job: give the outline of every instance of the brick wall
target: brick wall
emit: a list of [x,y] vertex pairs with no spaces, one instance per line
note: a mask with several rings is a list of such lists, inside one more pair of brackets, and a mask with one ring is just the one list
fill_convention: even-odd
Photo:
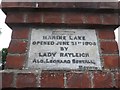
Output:
[[[120,60],[118,46],[116,41],[115,40],[114,30],[120,25],[119,20],[120,22],[120,16],[118,12],[120,9],[118,6],[118,2],[114,3],[106,2],[107,3],[100,2],[92,3],[88,2],[84,3],[80,2],[80,3],[37,3],[31,3],[11,2],[4,3],[6,2],[2,3],[2,7],[3,11],[7,14],[6,22],[13,31],[12,34],[12,39],[9,46],[8,51],[7,59],[5,67],[5,70],[1,72],[2,76],[2,87],[4,88],[8,88],[12,87],[16,88],[35,87],[50,88],[48,87],[67,88],[114,88],[112,87],[120,88],[120,73],[118,72],[120,67]],[[39,28],[43,27],[52,28],[91,28],[95,29],[99,41],[100,55],[100,56],[102,64],[102,71],[61,71],[53,71],[43,70],[25,69],[27,60],[29,45],[29,40],[31,32],[31,29],[36,27]]]

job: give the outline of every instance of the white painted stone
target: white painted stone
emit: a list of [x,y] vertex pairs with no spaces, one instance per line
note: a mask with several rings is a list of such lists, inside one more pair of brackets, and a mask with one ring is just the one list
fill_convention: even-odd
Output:
[[[101,63],[100,59],[99,50],[98,46],[99,46],[97,39],[95,30],[91,29],[32,29],[31,36],[30,45],[28,55],[27,67],[26,68],[40,69],[45,70],[87,70],[101,70]],[[78,64],[77,62],[78,60]]]

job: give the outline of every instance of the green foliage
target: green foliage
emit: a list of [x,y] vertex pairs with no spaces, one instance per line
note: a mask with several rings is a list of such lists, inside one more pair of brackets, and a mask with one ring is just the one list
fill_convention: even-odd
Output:
[[4,66],[6,62],[6,58],[7,54],[8,53],[7,48],[3,48],[2,51],[2,69],[4,69]]

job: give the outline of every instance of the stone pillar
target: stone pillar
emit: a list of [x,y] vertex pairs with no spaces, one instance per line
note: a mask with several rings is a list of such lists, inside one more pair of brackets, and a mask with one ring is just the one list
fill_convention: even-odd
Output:
[[[58,88],[114,88],[112,87],[120,88],[120,74],[118,71],[120,67],[119,52],[117,42],[115,41],[115,37],[114,30],[120,25],[119,21],[120,21],[118,10],[119,10],[118,6],[118,2],[79,2],[65,3],[55,2],[57,3],[49,2],[44,3],[42,2],[5,2],[2,5],[2,9],[5,13],[7,15],[6,19],[6,23],[12,30],[12,38],[8,49],[8,53],[5,68],[2,72],[2,87],[5,88],[39,88],[37,87],[44,88],[51,88],[49,87]],[[31,56],[35,49],[39,49],[37,45],[34,50],[31,40],[35,41],[34,40],[35,36],[33,36],[34,30],[38,31],[39,34],[34,34],[40,37],[44,34],[42,30],[51,32],[52,29],[54,31],[60,29],[60,33],[63,30],[79,30],[76,32],[80,33],[84,31],[81,30],[88,30],[86,36],[81,37],[83,42],[88,36],[88,40],[94,39],[93,36],[97,36],[95,38],[97,41],[93,44],[95,44],[97,48],[96,52],[99,54],[97,58],[100,62],[99,67],[102,68],[92,70],[88,68],[84,69],[77,69],[73,68],[73,65],[67,69],[66,68],[62,70],[60,66],[59,67],[55,66],[55,69],[49,69],[51,65],[47,71],[47,67],[43,67],[38,64],[35,67],[35,63],[31,68],[31,63],[27,64],[31,61],[32,56]],[[66,57],[66,58],[70,59],[74,57],[73,55]],[[39,58],[42,57],[40,54],[43,51],[40,49]],[[82,57],[79,56],[74,56],[78,59]],[[89,34],[93,29],[94,33]],[[90,50],[89,53],[91,53],[95,50]],[[36,41],[34,44],[41,43]],[[80,49],[84,50],[81,45]],[[46,48],[50,49],[49,48],[49,44]],[[97,53],[95,56],[93,55],[92,57],[96,57]],[[85,51],[89,50],[88,47]],[[52,41],[51,39],[46,41]],[[73,45],[73,49],[71,51],[75,49]],[[89,57],[87,62],[89,63]],[[45,65],[47,63],[41,63]],[[67,33],[66,31],[62,34]],[[91,66],[91,62],[90,64],[87,64]],[[63,53],[68,52],[64,51]],[[76,50],[76,52],[78,51],[80,50]],[[35,54],[33,57],[35,58]],[[41,47],[41,45],[38,46]],[[45,47],[45,45],[42,46]],[[92,46],[89,47],[92,48]],[[76,65],[78,64],[73,64]]]

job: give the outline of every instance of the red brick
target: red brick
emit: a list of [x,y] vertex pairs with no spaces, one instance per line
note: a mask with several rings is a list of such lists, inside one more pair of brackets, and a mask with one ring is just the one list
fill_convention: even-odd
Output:
[[91,86],[89,74],[84,73],[86,74],[78,73],[68,73],[67,76],[67,87],[70,88],[90,88]]
[[116,72],[118,73],[115,73],[115,84],[117,88],[120,88],[120,72]]
[[34,74],[30,73],[19,73],[16,78],[16,87],[19,88],[32,87],[36,87],[36,76]]
[[102,73],[94,73],[93,84],[94,82],[94,88],[109,88],[113,87],[112,78],[111,74],[109,73],[104,73],[100,72]]
[[64,81],[63,76],[64,78],[63,73],[58,73],[54,72],[56,73],[51,72],[53,73],[47,72],[42,72],[41,75],[41,82],[40,80],[41,84],[40,86],[43,87],[48,87],[59,88],[63,88],[64,86]]
[[24,13],[19,12],[15,13],[17,12],[9,12],[8,14],[7,12],[6,23],[24,23]]
[[86,23],[89,24],[101,24],[102,22],[99,14],[94,14],[96,13],[92,14],[85,14],[86,18]]
[[95,8],[96,9],[98,5],[98,2],[76,2],[75,5],[76,8],[83,8],[81,9],[86,8],[90,8],[88,9],[93,8],[91,9]]
[[13,7],[17,7],[17,5],[18,7],[17,2],[3,2],[1,4],[3,9],[4,8],[8,8],[9,6],[9,8]]
[[39,6],[38,4],[39,8],[56,8],[58,4],[57,2],[38,2]]
[[[76,9],[80,8],[85,9],[83,8],[96,9],[102,9],[100,8],[105,9],[117,9],[118,7],[118,2],[108,2],[110,3],[106,2],[37,2],[39,3],[39,7],[36,7],[36,3],[30,2],[17,2],[19,3],[15,4],[15,8],[16,7],[21,7],[26,8],[24,7],[29,8],[78,8]],[[12,2],[7,2],[6,5],[2,5],[5,7],[12,7],[13,4],[14,6],[14,4],[10,3]]]
[[61,23],[62,21],[62,17],[61,13],[55,12],[44,12],[43,15],[43,23],[52,23],[50,24],[55,23]]
[[57,6],[55,7],[60,8],[75,8],[75,2],[70,3],[72,2],[60,2],[62,3],[57,3]]
[[89,2],[90,3],[86,2],[76,2],[78,3],[74,2],[59,2],[61,3],[57,2],[39,2],[39,8],[97,8],[97,3]]
[[21,53],[19,54],[24,53],[26,52],[27,42],[19,40],[12,40],[10,43],[8,50],[9,53]]
[[104,56],[104,67],[108,69],[116,69],[114,68],[118,69],[119,67],[119,57],[117,56]]
[[107,25],[105,24],[112,25],[118,25],[118,14],[114,14],[116,13],[112,14],[102,14],[103,20],[103,24],[104,24]]
[[118,7],[118,2],[108,2],[110,3],[106,2],[99,2],[99,6],[97,7],[102,8],[104,8],[109,9],[109,8],[113,9],[117,9]]
[[36,6],[36,2],[18,2],[18,3],[17,7],[24,8],[32,8]]
[[30,32],[29,28],[13,28],[12,31],[13,29],[12,35],[12,39],[28,39],[29,33]]
[[113,53],[118,53],[118,46],[116,41],[112,42],[101,42],[100,45],[102,52],[102,53],[107,54],[113,54],[111,53],[115,54]]
[[21,8],[29,8],[27,7],[32,8],[36,6],[36,2],[2,2],[1,5],[2,3],[2,8],[16,8],[20,7]]
[[84,23],[84,15],[80,13],[66,13],[65,16],[65,23],[70,24],[79,24]]
[[42,13],[38,12],[32,12],[30,13],[31,12],[27,13],[27,18],[26,22],[29,23],[41,23],[42,21]]
[[2,75],[2,88],[14,87],[12,86],[13,84],[13,73],[7,73],[3,72]]
[[17,69],[22,69],[23,67],[24,62],[25,60],[25,56],[24,55],[18,56],[20,55],[9,56],[8,54],[6,61],[6,68]]
[[114,30],[98,30],[98,34],[100,39],[115,39],[115,37]]

